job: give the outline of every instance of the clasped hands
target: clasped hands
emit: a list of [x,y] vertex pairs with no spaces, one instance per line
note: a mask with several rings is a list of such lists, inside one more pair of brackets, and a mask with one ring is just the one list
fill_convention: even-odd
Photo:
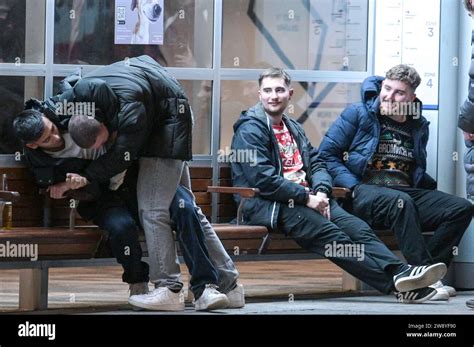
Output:
[[66,181],[64,182],[57,183],[47,188],[48,193],[49,192],[51,198],[56,199],[60,199],[65,198],[64,193],[69,190],[76,190],[81,188],[85,186],[89,183],[87,179],[79,174],[71,173],[66,174]]
[[327,219],[330,220],[331,217],[330,212],[330,203],[326,193],[318,192],[314,195],[310,194],[308,200],[306,204],[306,206],[318,212],[322,215]]

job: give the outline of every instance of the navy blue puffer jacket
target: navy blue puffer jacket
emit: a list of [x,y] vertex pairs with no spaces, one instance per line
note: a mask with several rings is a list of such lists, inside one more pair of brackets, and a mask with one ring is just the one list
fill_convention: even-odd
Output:
[[[362,102],[352,104],[345,109],[337,120],[330,127],[323,140],[320,147],[320,159],[325,161],[329,172],[333,178],[333,184],[351,189],[360,183],[365,173],[369,161],[373,156],[379,141],[380,133],[380,124],[378,119],[380,102],[378,97],[384,77],[373,76],[366,79],[362,85],[361,92]],[[436,189],[436,182],[426,172],[426,166],[427,154],[426,150],[429,134],[429,123],[421,114],[415,121],[412,133],[415,145],[414,151],[416,163],[413,173],[412,181],[415,187],[430,189]],[[416,102],[421,102],[416,98]]]

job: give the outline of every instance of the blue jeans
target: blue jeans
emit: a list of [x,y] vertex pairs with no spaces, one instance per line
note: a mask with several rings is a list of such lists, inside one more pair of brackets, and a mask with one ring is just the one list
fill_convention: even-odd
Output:
[[190,281],[190,288],[197,300],[205,289],[205,284],[218,284],[218,272],[209,254],[204,230],[200,221],[200,217],[194,206],[194,199],[192,193],[182,186],[178,186],[177,190],[170,207],[170,214],[171,220],[175,225],[176,234],[182,253],[185,262],[191,276]]
[[113,254],[116,258],[118,263],[122,265],[124,272],[121,279],[125,282],[130,283],[149,282],[149,267],[147,263],[141,261],[142,253],[138,237],[138,226],[129,209],[125,206],[107,208],[100,210],[94,219],[94,223],[109,233],[109,239]]

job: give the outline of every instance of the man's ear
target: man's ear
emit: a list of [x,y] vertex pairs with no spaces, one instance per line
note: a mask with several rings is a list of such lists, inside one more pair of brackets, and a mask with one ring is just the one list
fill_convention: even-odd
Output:
[[39,146],[33,143],[30,143],[26,144],[26,148],[27,147],[31,149],[37,149]]
[[293,95],[294,91],[294,89],[290,88],[289,91],[290,99]]

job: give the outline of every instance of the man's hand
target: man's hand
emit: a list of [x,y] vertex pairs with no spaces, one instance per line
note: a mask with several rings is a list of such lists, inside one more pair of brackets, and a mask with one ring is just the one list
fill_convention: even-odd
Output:
[[307,203],[306,206],[318,212],[322,215],[327,219],[330,220],[330,208],[329,199],[328,199],[326,194],[324,193],[319,192],[315,195],[309,195],[309,198]]
[[81,188],[89,184],[88,180],[84,177],[78,174],[72,173],[67,173],[66,178],[66,183],[69,184],[69,189],[76,190]]
[[47,192],[49,192],[52,199],[60,199],[65,198],[64,195],[64,193],[70,189],[69,184],[66,182],[62,182],[48,187]]

